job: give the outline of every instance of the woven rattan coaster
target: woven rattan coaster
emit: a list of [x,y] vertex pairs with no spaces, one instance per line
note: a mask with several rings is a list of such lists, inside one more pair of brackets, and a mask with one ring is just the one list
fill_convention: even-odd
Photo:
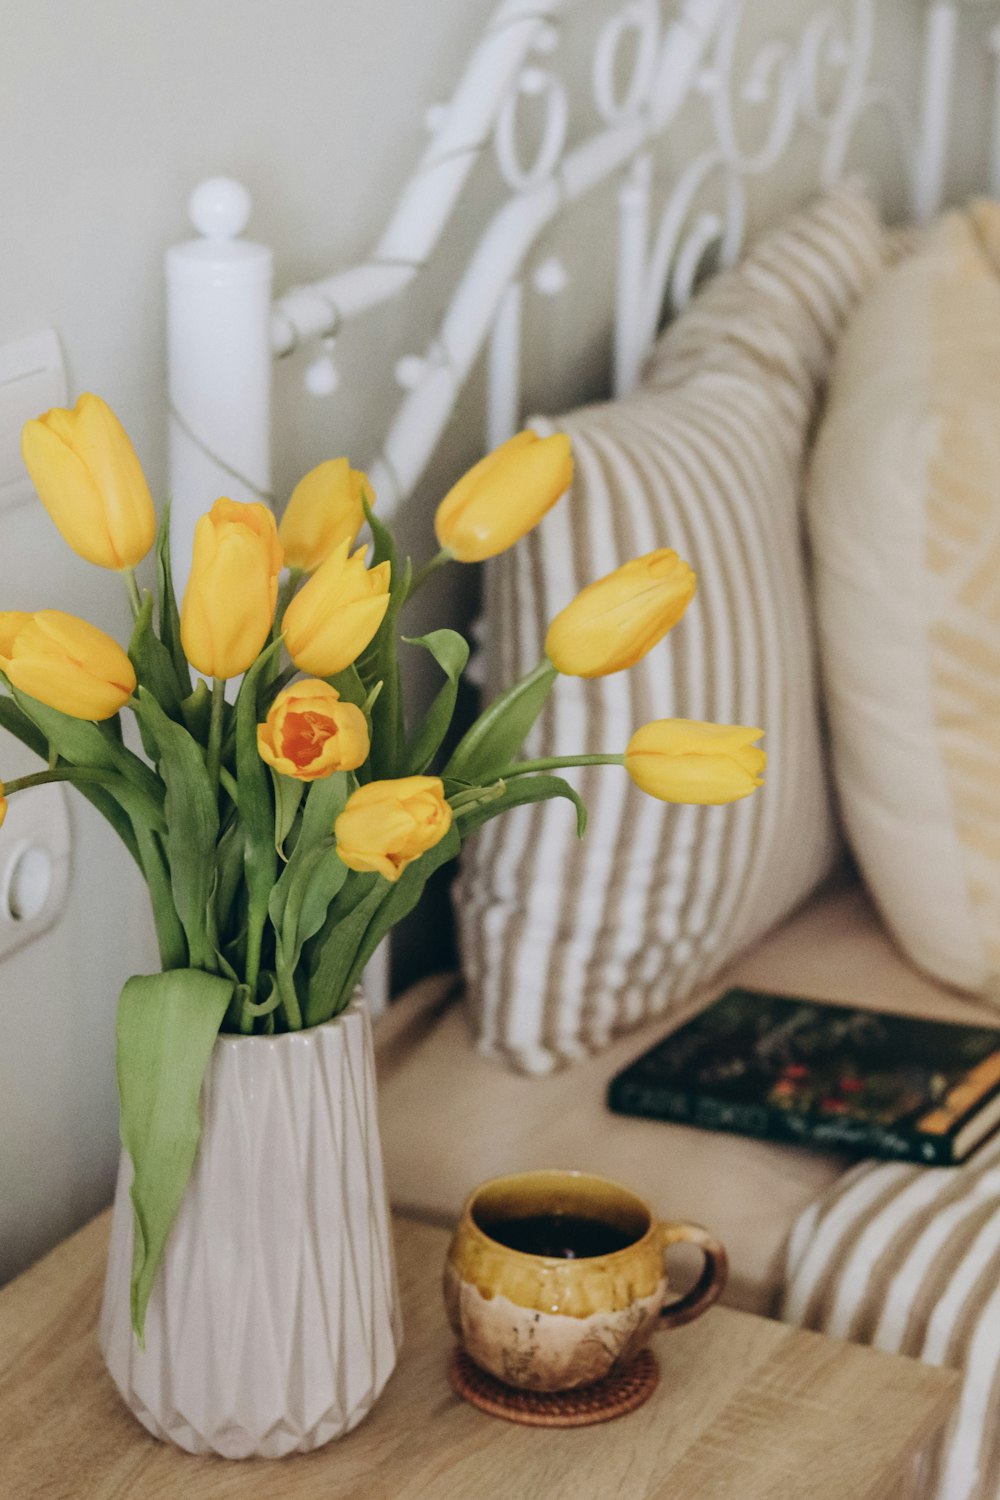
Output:
[[526,1391],[508,1386],[475,1365],[463,1351],[455,1347],[449,1362],[448,1377],[453,1390],[469,1403],[490,1414],[515,1423],[548,1427],[574,1427],[602,1423],[630,1413],[645,1403],[656,1388],[659,1378],[659,1363],[651,1350],[644,1349],[625,1370],[587,1387],[549,1394]]

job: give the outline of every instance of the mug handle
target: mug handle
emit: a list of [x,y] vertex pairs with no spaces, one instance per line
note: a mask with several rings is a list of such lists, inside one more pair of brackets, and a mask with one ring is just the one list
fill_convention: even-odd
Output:
[[719,1299],[726,1285],[728,1274],[728,1255],[722,1243],[704,1227],[688,1223],[660,1223],[658,1229],[661,1249],[664,1253],[673,1245],[682,1242],[692,1243],[704,1252],[704,1264],[700,1275],[694,1286],[681,1295],[667,1302],[661,1310],[661,1326],[667,1328],[677,1327],[692,1321],[701,1315]]

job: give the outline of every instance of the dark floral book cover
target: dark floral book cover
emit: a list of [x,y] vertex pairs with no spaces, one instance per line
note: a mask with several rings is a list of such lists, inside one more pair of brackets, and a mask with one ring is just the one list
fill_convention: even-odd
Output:
[[952,1165],[967,1156],[1000,1122],[1000,1030],[932,1021],[736,989],[731,991],[624,1069],[609,1085],[608,1103],[611,1110],[815,1147],[935,1165]]

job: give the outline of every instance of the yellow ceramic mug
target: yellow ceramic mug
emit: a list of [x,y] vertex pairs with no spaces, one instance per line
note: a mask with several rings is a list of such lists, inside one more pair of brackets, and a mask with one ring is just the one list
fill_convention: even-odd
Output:
[[[591,1384],[631,1362],[656,1327],[675,1327],[700,1315],[717,1300],[725,1285],[728,1261],[724,1246],[706,1230],[693,1224],[658,1222],[647,1204],[630,1190],[604,1178],[579,1172],[548,1170],[513,1175],[486,1182],[468,1198],[450,1246],[444,1273],[445,1300],[451,1325],[462,1347],[477,1364],[511,1386],[538,1391],[558,1391]],[[706,1261],[696,1286],[679,1298],[669,1299],[664,1251],[682,1240],[702,1249]]]

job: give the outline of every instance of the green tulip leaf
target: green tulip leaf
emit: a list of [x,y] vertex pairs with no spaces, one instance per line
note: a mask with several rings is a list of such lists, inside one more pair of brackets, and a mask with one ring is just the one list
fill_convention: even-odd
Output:
[[427,769],[444,740],[453,718],[460,679],[469,657],[469,645],[461,635],[451,629],[440,629],[418,638],[404,638],[407,644],[418,645],[428,650],[445,673],[447,680],[437,694],[418,729],[405,750],[403,775],[421,774]]
[[121,776],[147,795],[157,807],[163,807],[164,789],[159,778],[140,758],[121,743],[112,733],[106,732],[98,724],[68,716],[14,689],[14,697],[18,705],[44,735],[51,750],[71,765],[102,769]]
[[336,855],[332,835],[296,860],[296,867],[289,886],[282,916],[280,937],[281,965],[287,982],[293,982],[304,944],[323,927],[331,904],[345,883],[349,870]]
[[450,758],[442,775],[478,785],[490,781],[513,762],[547,701],[557,674],[554,667],[547,659],[488,706],[464,736]]
[[211,891],[211,897],[217,933],[227,933],[229,926],[229,920],[242,877],[244,853],[244,830],[239,818],[234,818],[223,831],[217,843],[215,854],[215,865]]
[[0,726],[6,730],[44,760],[48,761],[49,753],[48,743],[45,736],[25,711],[10,697],[0,695]]
[[[135,623],[128,653],[136,673],[137,681],[154,695],[168,716],[175,720],[181,718],[181,697],[178,690],[174,665],[169,651],[157,637],[152,625],[153,597],[147,593]],[[147,753],[153,754],[148,745]]]
[[348,1003],[365,967],[381,942],[391,929],[412,911],[420,900],[429,878],[442,866],[457,855],[460,847],[459,827],[453,822],[446,835],[435,846],[409,865],[395,883],[391,884],[377,877],[387,892],[382,901],[376,903],[341,985],[337,1007],[332,1014],[336,1014]]
[[179,615],[173,582],[170,549],[170,502],[164,506],[158,529],[155,548],[159,602],[159,639],[172,660],[180,700],[187,698],[191,691],[191,672],[181,644]]
[[271,776],[275,802],[274,835],[275,848],[280,858],[286,859],[284,846],[294,824],[306,787],[304,782],[296,778],[284,775],[272,769]]
[[352,970],[360,944],[374,914],[391,890],[391,886],[379,874],[350,872],[340,892],[331,904],[324,927],[312,944],[307,967],[308,978],[304,1017],[306,1026],[319,1025],[339,1013],[349,999],[351,991],[345,991],[345,975]]
[[358,707],[363,707],[367,700],[368,691],[360,676],[356,665],[352,664],[342,671],[325,680],[337,690],[342,701],[351,703]]
[[293,852],[269,896],[268,909],[274,929],[279,933],[283,930],[285,905],[294,882],[298,880],[300,867],[305,859],[331,836],[334,824],[345,804],[351,787],[351,779],[347,773],[340,772],[313,782],[305,798],[298,832]]
[[206,681],[200,677],[193,691],[181,701],[180,708],[183,721],[189,732],[202,746],[207,747],[209,736],[211,716],[211,691]]
[[565,798],[574,804],[577,814],[577,834],[582,837],[586,828],[587,810],[578,793],[561,777],[546,774],[520,776],[509,781],[500,795],[487,801],[471,804],[457,815],[463,839],[494,817],[515,807],[560,797]]
[[216,791],[211,785],[201,749],[185,728],[170,719],[147,689],[139,688],[134,712],[157,746],[159,768],[166,788],[167,853],[175,908],[187,938],[190,962],[196,968],[214,968],[215,939],[211,897],[219,823]]
[[121,1140],[132,1161],[134,1172],[131,1194],[134,1220],[134,1245],[131,1285],[131,1317],[136,1336],[142,1346],[146,1308],[167,1239],[188,1183],[201,1135],[200,1097],[205,1072],[232,993],[232,982],[196,969],[177,969],[153,975],[132,977],[124,986],[118,1006],[116,1067],[121,1107]]

